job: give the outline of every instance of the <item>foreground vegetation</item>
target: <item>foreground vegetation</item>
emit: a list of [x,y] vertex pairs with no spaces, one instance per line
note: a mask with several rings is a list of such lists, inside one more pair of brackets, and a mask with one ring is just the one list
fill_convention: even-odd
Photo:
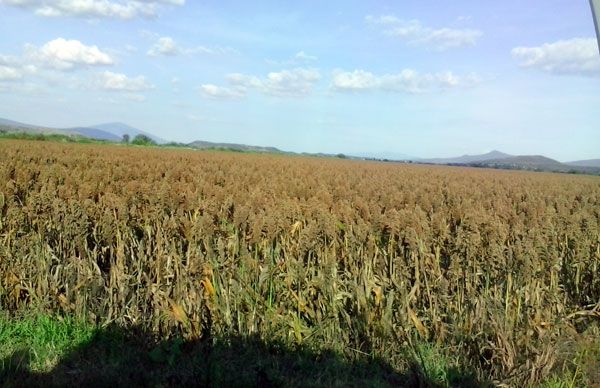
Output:
[[63,386],[67,385],[88,386],[178,386],[182,385],[221,386],[352,386],[358,387],[415,385],[450,386],[456,384],[471,386],[476,384],[474,378],[456,367],[436,349],[421,344],[415,353],[406,351],[403,356],[409,362],[403,371],[395,370],[381,359],[360,355],[350,362],[334,352],[324,349],[317,353],[305,348],[286,344],[276,340],[266,340],[254,335],[191,341],[178,337],[157,341],[155,336],[138,328],[126,329],[113,325],[104,328],[84,321],[45,316],[29,316],[18,319],[1,317],[0,324],[0,380],[4,386]]
[[21,131],[8,131],[0,130],[0,139],[22,140],[37,141],[42,141],[63,142],[70,143],[93,144],[110,144],[110,142],[101,140],[93,139],[82,136],[53,133],[45,134],[47,133],[33,133]]
[[[203,381],[206,384],[229,381],[197,372],[188,375],[172,366],[179,354],[217,354],[232,365],[252,365],[239,383],[259,380],[304,385],[307,381],[329,384],[345,374],[377,384],[549,384],[550,386],[597,384],[599,369],[598,318],[600,316],[600,178],[291,157],[5,140],[0,143],[0,307],[8,314],[2,322],[5,328],[22,321],[17,318],[32,310],[49,314],[53,321],[88,323],[71,345],[101,354],[111,348],[102,344],[116,335],[129,362],[111,364],[141,365],[150,370],[154,358],[166,365],[157,381],[172,375],[178,381]],[[59,352],[27,363],[31,372],[55,370],[51,380],[60,382],[62,359],[69,365],[83,358]],[[5,345],[7,365],[13,365],[20,345]],[[184,357],[191,362],[188,371],[212,357]],[[233,376],[228,368],[211,363],[216,375]],[[323,370],[319,360],[329,360],[321,378],[309,370]]]

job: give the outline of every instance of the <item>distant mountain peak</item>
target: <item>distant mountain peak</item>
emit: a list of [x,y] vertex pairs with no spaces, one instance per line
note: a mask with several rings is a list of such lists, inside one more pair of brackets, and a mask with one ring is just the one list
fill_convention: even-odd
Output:
[[120,122],[110,122],[91,126],[89,128],[97,129],[108,132],[116,136],[121,137],[127,134],[132,138],[138,135],[144,135],[149,137],[161,145],[167,142],[165,140],[145,131],[135,128],[127,124]]
[[95,139],[119,142],[126,133],[132,138],[140,134],[150,137],[159,144],[164,144],[166,141],[147,132],[135,128],[121,122],[115,122],[107,123],[91,126],[82,126],[67,128],[55,128],[28,124],[6,119],[0,117],[0,126],[11,128],[21,131],[40,133],[51,133],[69,135],[77,135]]
[[137,129],[125,123],[121,122],[107,122],[109,123],[104,123],[90,126],[90,128],[94,128],[111,127],[118,127],[130,129]]
[[512,157],[514,155],[507,154],[497,150],[494,150],[484,154],[480,154],[472,155],[466,154],[459,157],[444,158],[440,158],[424,159],[422,161],[427,163],[442,164],[453,164],[474,163],[486,161],[488,160],[503,159]]
[[571,166],[586,167],[591,167],[600,168],[600,159],[589,159],[587,160],[582,160],[567,162],[566,164]]

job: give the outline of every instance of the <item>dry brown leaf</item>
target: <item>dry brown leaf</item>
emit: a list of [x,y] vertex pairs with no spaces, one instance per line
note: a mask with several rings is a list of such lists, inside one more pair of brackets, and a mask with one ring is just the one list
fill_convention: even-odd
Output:
[[419,319],[414,311],[409,307],[407,307],[408,313],[415,327],[420,335],[424,338],[428,338],[429,333],[427,329],[422,323]]

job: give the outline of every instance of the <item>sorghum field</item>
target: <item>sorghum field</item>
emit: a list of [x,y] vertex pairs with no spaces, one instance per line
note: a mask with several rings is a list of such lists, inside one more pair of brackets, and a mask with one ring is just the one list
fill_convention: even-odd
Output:
[[303,348],[331,350],[350,360],[364,355],[384,360],[395,370],[405,369],[406,349],[436,348],[463,367],[474,371],[478,380],[511,385],[537,384],[570,361],[572,344],[582,336],[597,333],[600,310],[600,181],[599,177],[398,164],[288,156],[7,140],[0,142],[0,307],[13,316],[30,309],[93,321],[101,325],[141,328],[162,340],[177,336],[189,340],[252,336]]

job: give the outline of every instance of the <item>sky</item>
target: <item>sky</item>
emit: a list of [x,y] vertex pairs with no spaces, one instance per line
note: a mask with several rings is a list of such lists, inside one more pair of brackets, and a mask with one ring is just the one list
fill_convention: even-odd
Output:
[[542,154],[561,161],[600,158],[600,59],[588,0],[457,0],[453,1],[411,0],[382,1],[312,0],[293,2],[272,1],[182,0],[0,0],[0,117],[44,126],[69,127],[120,121],[168,140],[183,142],[198,140],[272,146],[289,151],[358,154],[402,154],[419,157],[446,157],[499,150],[513,154]]

